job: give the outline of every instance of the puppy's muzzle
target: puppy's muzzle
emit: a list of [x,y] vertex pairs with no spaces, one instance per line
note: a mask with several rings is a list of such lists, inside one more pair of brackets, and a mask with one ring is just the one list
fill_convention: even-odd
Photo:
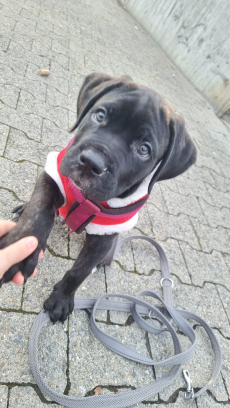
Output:
[[86,149],[85,149],[80,153],[77,161],[78,161],[79,168],[80,168],[82,172],[85,172],[90,173],[94,176],[100,176],[107,171],[106,158],[98,152],[90,148]]

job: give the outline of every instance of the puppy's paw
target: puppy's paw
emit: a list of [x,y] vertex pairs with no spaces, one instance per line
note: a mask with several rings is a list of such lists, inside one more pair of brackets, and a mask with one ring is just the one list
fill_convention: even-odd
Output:
[[55,289],[52,293],[49,298],[47,298],[43,305],[45,310],[49,312],[50,320],[54,323],[56,323],[59,319],[63,324],[70,312],[71,314],[74,308],[74,295],[72,295],[68,297],[64,295],[61,289]]
[[17,221],[20,217],[25,209],[26,205],[27,204],[21,204],[19,205],[12,210],[13,215],[12,220]]

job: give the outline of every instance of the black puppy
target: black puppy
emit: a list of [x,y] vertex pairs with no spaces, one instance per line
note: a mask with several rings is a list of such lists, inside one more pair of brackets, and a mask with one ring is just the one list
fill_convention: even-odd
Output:
[[[77,106],[77,121],[71,131],[76,130],[74,139],[57,163],[57,156],[51,154],[47,164],[36,185],[30,201],[27,205],[16,210],[22,214],[15,228],[0,240],[0,249],[5,247],[23,237],[30,235],[36,236],[39,243],[37,249],[25,260],[11,267],[4,276],[1,283],[10,281],[17,271],[21,271],[26,279],[31,275],[37,263],[40,250],[45,248],[46,242],[53,226],[56,211],[65,209],[64,216],[68,215],[68,192],[64,180],[72,180],[73,189],[78,186],[85,198],[100,206],[116,208],[128,207],[146,197],[153,184],[157,181],[173,178],[187,170],[196,161],[196,149],[184,126],[183,119],[175,113],[157,93],[135,83],[127,76],[116,78],[102,74],[93,74],[86,77],[79,94]],[[137,221],[136,211],[128,214],[126,218],[104,221],[97,217],[86,226],[86,241],[74,265],[54,287],[52,294],[44,303],[44,308],[48,311],[53,322],[65,320],[69,312],[73,311],[75,291],[96,265],[103,261],[110,249],[114,238],[119,232],[130,229]]]

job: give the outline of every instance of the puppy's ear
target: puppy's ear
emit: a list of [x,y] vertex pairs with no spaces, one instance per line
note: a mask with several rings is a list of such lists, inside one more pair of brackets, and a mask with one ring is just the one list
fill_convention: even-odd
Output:
[[173,111],[166,110],[162,108],[163,112],[161,110],[161,115],[163,114],[168,127],[169,135],[169,143],[160,165],[155,174],[153,180],[152,178],[150,189],[155,182],[173,178],[181,174],[187,170],[191,165],[195,163],[197,155],[196,148],[191,138],[187,132],[184,121],[182,117],[173,113]]
[[70,132],[74,131],[87,113],[89,111],[99,98],[116,88],[122,87],[126,81],[131,81],[131,78],[127,76],[124,76],[117,78],[104,74],[100,73],[94,73],[87,76],[84,81],[79,93],[78,97],[77,106],[77,120],[70,130]]

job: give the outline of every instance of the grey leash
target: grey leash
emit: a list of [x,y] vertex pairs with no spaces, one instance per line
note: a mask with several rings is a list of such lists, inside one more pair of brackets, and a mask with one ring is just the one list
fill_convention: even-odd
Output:
[[[187,311],[173,308],[172,288],[173,284],[166,255],[161,246],[151,238],[142,236],[131,236],[115,242],[112,249],[104,262],[109,265],[114,255],[121,249],[123,244],[134,239],[141,239],[149,242],[156,248],[160,256],[162,277],[161,282],[163,289],[164,300],[152,291],[142,291],[136,297],[117,293],[103,294],[97,299],[75,298],[74,309],[92,309],[90,321],[91,328],[96,337],[108,348],[120,355],[136,362],[152,366],[172,366],[168,375],[154,381],[144,387],[114,395],[102,395],[86,397],[77,396],[73,397],[61,394],[50,388],[44,381],[40,371],[38,357],[38,343],[41,330],[49,321],[49,315],[43,311],[38,315],[32,327],[29,344],[30,365],[34,378],[42,392],[53,400],[67,407],[74,408],[124,408],[148,399],[160,392],[172,383],[180,373],[182,364],[190,360],[194,353],[197,341],[195,332],[186,320],[190,319],[194,320],[204,328],[210,340],[215,358],[214,368],[209,382],[198,392],[194,393],[188,371],[183,370],[184,377],[187,383],[186,399],[193,399],[199,396],[215,382],[220,372],[222,359],[220,347],[217,339],[211,328],[205,321],[195,314]],[[155,361],[148,357],[140,354],[117,339],[103,332],[96,323],[96,314],[97,310],[121,311],[131,313],[135,322],[143,329],[150,334],[156,334],[166,330],[171,334],[174,347],[174,356],[161,361]],[[183,351],[177,334],[170,321],[175,322],[180,329],[188,338],[191,344],[187,350]],[[149,316],[157,318],[162,324],[161,328],[153,327],[142,316]],[[155,306],[141,299],[143,296],[156,299],[161,302],[162,306]],[[126,302],[115,300],[108,300],[112,298],[124,299]]]

